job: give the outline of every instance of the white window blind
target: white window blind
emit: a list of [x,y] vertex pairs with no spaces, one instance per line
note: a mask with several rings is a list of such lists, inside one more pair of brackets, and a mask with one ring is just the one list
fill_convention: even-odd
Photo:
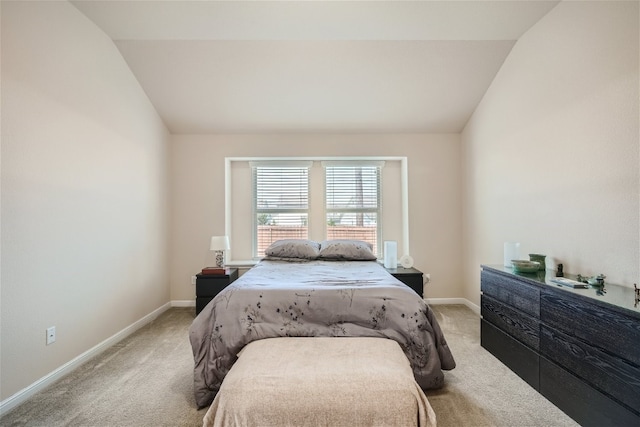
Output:
[[309,200],[309,172],[310,162],[283,162],[279,163],[267,162],[252,162],[254,214],[254,257],[264,257],[264,251],[272,242],[282,239],[308,239]]
[[375,254],[380,253],[379,246],[381,232],[380,228],[381,208],[381,173],[383,162],[368,163],[336,162],[322,162],[325,169],[325,185],[326,233],[327,239],[353,239],[366,241],[372,244]]

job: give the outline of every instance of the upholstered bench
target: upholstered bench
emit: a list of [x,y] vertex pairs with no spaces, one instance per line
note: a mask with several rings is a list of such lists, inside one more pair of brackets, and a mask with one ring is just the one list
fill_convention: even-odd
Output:
[[435,415],[425,395],[416,382],[408,360],[397,342],[385,338],[351,337],[328,338],[324,337],[285,337],[259,340],[247,345],[241,352],[238,359],[226,376],[211,406],[204,417],[204,426],[436,426]]

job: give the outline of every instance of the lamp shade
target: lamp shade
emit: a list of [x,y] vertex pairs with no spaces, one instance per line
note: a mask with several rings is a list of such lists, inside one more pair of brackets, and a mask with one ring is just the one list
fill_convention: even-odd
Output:
[[210,250],[215,251],[221,251],[228,250],[230,249],[229,238],[228,236],[211,236]]

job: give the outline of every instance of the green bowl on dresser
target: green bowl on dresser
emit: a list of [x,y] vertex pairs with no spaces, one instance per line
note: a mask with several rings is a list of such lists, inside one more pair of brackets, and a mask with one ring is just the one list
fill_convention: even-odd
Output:
[[540,263],[536,261],[520,260],[512,260],[512,267],[514,272],[525,273],[536,273],[540,267]]

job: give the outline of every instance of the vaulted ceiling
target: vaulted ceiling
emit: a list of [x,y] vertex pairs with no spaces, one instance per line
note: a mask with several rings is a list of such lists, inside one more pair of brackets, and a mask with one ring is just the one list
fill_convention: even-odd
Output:
[[173,134],[302,132],[371,133],[379,132],[460,133],[517,40],[556,5],[558,1],[161,1],[79,1],[71,2],[112,39],[169,129]]

